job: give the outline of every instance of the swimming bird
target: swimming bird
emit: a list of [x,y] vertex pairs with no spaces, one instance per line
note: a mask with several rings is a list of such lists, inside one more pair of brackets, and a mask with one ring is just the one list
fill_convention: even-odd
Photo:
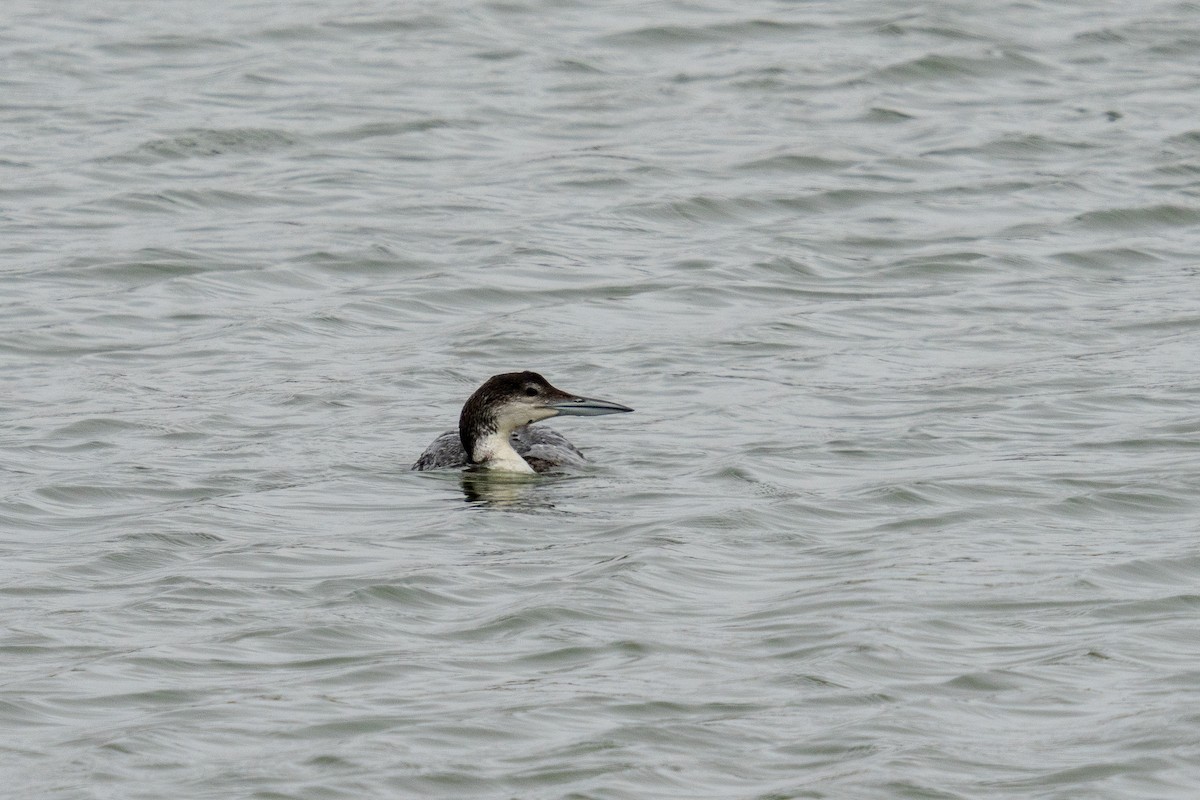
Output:
[[412,466],[412,470],[421,471],[475,465],[489,469],[518,473],[542,472],[561,466],[581,466],[585,461],[583,454],[562,435],[550,429],[529,427],[534,423],[558,415],[594,416],[633,411],[629,407],[613,402],[577,396],[557,389],[535,371],[494,375],[475,391],[462,407],[458,431],[448,431],[435,439]]

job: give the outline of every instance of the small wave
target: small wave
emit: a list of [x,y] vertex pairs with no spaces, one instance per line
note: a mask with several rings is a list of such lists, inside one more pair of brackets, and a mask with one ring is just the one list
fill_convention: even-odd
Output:
[[152,139],[123,154],[103,158],[98,161],[126,161],[146,164],[165,161],[195,158],[202,158],[270,152],[294,146],[300,138],[282,129],[237,128],[232,129],[197,129],[184,131],[172,136]]

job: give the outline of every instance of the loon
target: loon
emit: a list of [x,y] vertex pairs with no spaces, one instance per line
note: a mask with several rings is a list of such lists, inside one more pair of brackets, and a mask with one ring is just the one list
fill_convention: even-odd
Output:
[[533,423],[559,415],[594,416],[633,411],[633,409],[614,402],[577,396],[557,389],[535,371],[495,375],[478,388],[466,402],[460,415],[458,431],[448,431],[433,441],[410,468],[415,471],[465,467],[473,465],[493,470],[521,473],[543,472],[561,466],[578,467],[586,463],[583,454],[562,435],[550,429],[529,427]]

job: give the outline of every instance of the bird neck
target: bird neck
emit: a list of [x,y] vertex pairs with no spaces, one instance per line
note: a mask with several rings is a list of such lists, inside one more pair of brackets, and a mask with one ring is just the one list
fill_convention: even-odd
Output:
[[533,469],[512,446],[510,436],[517,426],[515,420],[499,418],[488,405],[485,399],[477,393],[468,400],[460,415],[459,428],[460,439],[471,463],[490,469],[521,473],[533,473]]
[[533,467],[512,447],[510,436],[512,431],[500,429],[475,439],[473,449],[469,454],[472,462],[488,469],[519,473],[534,473]]

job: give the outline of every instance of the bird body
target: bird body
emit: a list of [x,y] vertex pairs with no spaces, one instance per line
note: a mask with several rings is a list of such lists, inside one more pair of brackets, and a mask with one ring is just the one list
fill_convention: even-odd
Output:
[[616,403],[573,395],[553,387],[539,374],[527,371],[493,376],[474,393],[464,405],[460,415],[458,431],[448,431],[435,439],[411,467],[417,471],[473,466],[515,473],[543,472],[560,467],[577,467],[587,463],[582,452],[555,430],[532,427],[533,423],[559,415],[592,416],[632,411],[632,409]]

